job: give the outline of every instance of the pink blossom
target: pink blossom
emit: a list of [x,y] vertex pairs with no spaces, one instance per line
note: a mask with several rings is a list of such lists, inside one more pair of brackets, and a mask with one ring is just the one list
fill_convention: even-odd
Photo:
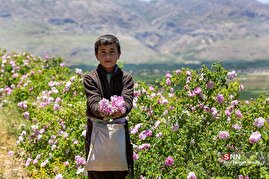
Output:
[[182,70],[178,69],[175,71],[177,75],[181,73],[181,71]]
[[156,138],[158,138],[162,137],[163,133],[162,135],[162,132],[160,132],[156,134]]
[[189,172],[188,177],[187,175],[187,179],[196,179],[197,178],[194,172]]
[[20,75],[18,73],[14,73],[12,76],[14,78],[16,78]]
[[195,91],[188,91],[188,96],[193,97],[195,97],[197,95],[193,92]]
[[234,106],[238,105],[239,101],[237,100],[233,100],[232,102],[231,100],[231,105]]
[[206,85],[208,89],[213,89],[214,87],[214,82],[212,81],[208,81]]
[[148,117],[149,116],[152,116],[154,111],[152,111],[154,110],[150,107],[147,112]]
[[191,71],[186,71],[186,74],[189,76],[191,76]]
[[133,160],[138,160],[139,159],[139,155],[134,152],[133,153]]
[[201,94],[202,92],[202,91],[201,87],[196,87],[193,92],[197,95]]
[[79,175],[79,174],[84,172],[85,171],[83,167],[78,167],[77,170],[76,174]]
[[122,96],[118,96],[114,95],[115,96],[111,96],[111,104],[114,110],[114,111],[119,112],[122,114],[124,114],[126,111],[124,98]]
[[203,109],[204,105],[201,103],[198,104],[199,108]]
[[171,128],[173,132],[176,132],[179,128],[179,126],[178,121],[177,123],[173,124]]
[[32,160],[33,159],[29,158],[26,160],[25,166],[28,167],[30,164]]
[[209,113],[211,111],[209,107],[207,106],[202,107],[204,108],[204,111]]
[[167,78],[166,81],[166,85],[169,85],[167,86],[171,85],[171,81],[170,78]]
[[164,105],[168,104],[168,100],[162,96],[158,101],[158,104],[164,104]]
[[238,179],[249,179],[249,176],[248,175],[244,176],[242,175],[238,175]]
[[219,138],[224,140],[228,138],[229,138],[230,135],[229,132],[225,131],[220,131],[219,134]]
[[52,87],[55,86],[55,82],[54,81],[50,81],[48,84],[48,86]]
[[165,110],[163,113],[164,116],[168,114],[169,113],[168,110]]
[[202,93],[202,89],[199,87],[197,87],[194,89],[194,93],[197,95],[198,95]]
[[234,123],[233,128],[239,131],[242,127],[242,125],[235,124]]
[[225,112],[226,116],[229,117],[231,116],[231,114],[230,110],[226,109]]
[[9,151],[7,155],[9,156],[13,156],[14,152],[15,151]]
[[240,110],[236,110],[235,113],[236,114],[238,118],[242,118],[243,116]]
[[169,73],[168,72],[165,76],[167,77],[165,78],[171,78],[173,76]]
[[237,75],[235,71],[230,71],[232,72],[228,72],[227,77],[228,79],[233,80]]
[[161,122],[162,121],[158,120],[154,123],[154,127],[152,128],[156,129],[160,124]]
[[76,68],[75,71],[76,74],[80,75],[84,74],[83,73],[82,69],[80,69]]
[[148,143],[146,143],[138,146],[138,150],[142,150],[149,149],[150,148],[150,144]]
[[64,164],[66,167],[69,166],[69,162],[67,161],[65,162],[64,163]]
[[59,97],[58,96],[55,100],[56,103],[58,103],[62,101],[63,100]]
[[140,128],[142,124],[138,123],[140,124],[136,124],[130,131],[131,134],[136,134]]
[[107,116],[109,116],[113,114],[113,113],[112,109],[113,110],[111,105],[109,101],[110,100],[108,100],[104,98],[105,99],[102,99],[99,103],[99,111],[106,115]]
[[219,103],[222,103],[224,100],[224,96],[222,94],[218,94],[217,99]]
[[154,91],[154,87],[153,86],[149,86],[149,90],[152,91]]
[[69,80],[68,83],[67,81],[64,89],[64,92],[68,92],[70,89],[72,84]]
[[53,109],[55,110],[59,110],[60,108],[59,104],[57,103],[55,103]]
[[164,164],[167,166],[172,166],[174,164],[174,160],[173,157],[169,156],[168,156],[165,161]]
[[34,166],[35,165],[38,163],[38,159],[34,159],[33,162]]
[[18,107],[25,109],[27,109],[28,108],[27,103],[26,101],[22,101],[24,102],[19,102],[18,105]]
[[55,177],[55,179],[63,179],[63,178],[62,174],[57,174]]
[[84,158],[77,155],[78,156],[75,156],[76,165],[86,165],[86,160]]
[[261,138],[261,134],[257,131],[255,132],[253,132],[250,137],[249,140],[249,142],[253,144],[254,143],[258,142]]
[[29,112],[24,112],[23,115],[25,119],[29,119],[30,117]]
[[145,140],[146,137],[148,137],[152,136],[152,131],[148,129],[143,131],[142,131],[139,136],[140,140]]
[[265,120],[261,117],[260,118],[256,118],[253,124],[254,125],[259,128],[263,127],[264,125]]
[[135,91],[134,93],[134,97],[136,97],[140,96],[140,92],[139,91]]
[[216,118],[218,113],[217,109],[214,107],[211,108],[211,113],[214,118]]

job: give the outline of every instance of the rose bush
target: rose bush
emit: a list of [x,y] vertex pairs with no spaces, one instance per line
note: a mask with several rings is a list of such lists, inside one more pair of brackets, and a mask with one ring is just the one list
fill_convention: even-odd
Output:
[[[151,86],[141,82],[136,83],[135,88],[134,108],[128,117],[132,142],[134,146],[135,172],[135,178],[238,178],[242,177],[259,178],[269,178],[268,159],[269,96],[262,96],[254,100],[240,101],[238,98],[243,87],[239,82],[234,79],[236,75],[235,71],[229,72],[219,64],[213,64],[210,69],[204,66],[200,70],[182,69],[166,74],[159,86]],[[23,158],[30,175],[34,178],[85,178],[83,170],[85,165],[84,143],[86,118],[85,114],[86,106],[86,100],[84,95],[82,82],[83,72],[78,69],[72,71],[62,65],[62,58],[36,57],[26,53],[13,53],[9,54],[4,51],[0,51],[1,76],[0,85],[0,91],[1,107],[19,110],[24,121],[18,129],[13,129],[19,131],[17,144],[18,148],[16,152],[17,156]],[[240,156],[236,161],[232,156]],[[231,160],[227,160],[226,156],[231,156]]]

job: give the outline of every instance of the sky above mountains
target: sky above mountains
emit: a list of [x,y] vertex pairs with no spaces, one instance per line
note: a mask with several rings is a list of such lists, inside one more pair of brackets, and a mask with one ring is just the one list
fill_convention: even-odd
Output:
[[256,0],[259,2],[265,3],[269,3],[269,0]]
[[[255,0],[262,3],[269,3],[269,0]],[[140,0],[143,1],[145,1],[148,2],[153,0]]]

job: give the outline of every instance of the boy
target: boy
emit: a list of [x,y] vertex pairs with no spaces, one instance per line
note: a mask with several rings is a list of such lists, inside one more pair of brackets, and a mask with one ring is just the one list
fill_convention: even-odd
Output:
[[[119,40],[113,35],[107,34],[99,37],[95,43],[95,55],[99,63],[98,67],[94,70],[84,77],[83,82],[86,95],[87,99],[87,109],[86,113],[88,118],[87,125],[86,140],[85,144],[86,150],[86,158],[88,158],[90,143],[91,143],[92,123],[91,118],[103,120],[106,116],[98,111],[99,101],[105,98],[109,100],[111,96],[115,95],[123,97],[125,104],[126,111],[124,114],[118,113],[112,115],[113,120],[124,117],[131,111],[133,102],[134,84],[132,76],[124,72],[120,69],[116,63],[119,58],[121,54],[121,50]],[[130,142],[130,139],[127,121],[125,119],[125,123],[124,127],[125,129],[126,143],[126,150],[128,167],[128,171],[88,171],[89,178],[94,179],[124,179],[127,174],[133,175],[133,155],[132,146]]]

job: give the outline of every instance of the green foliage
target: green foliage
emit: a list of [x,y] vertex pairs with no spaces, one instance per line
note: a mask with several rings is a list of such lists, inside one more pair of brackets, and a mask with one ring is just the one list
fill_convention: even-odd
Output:
[[[254,100],[243,101],[237,100],[241,90],[241,85],[233,79],[233,73],[226,70],[219,63],[212,64],[210,69],[204,66],[199,70],[194,70],[183,68],[165,76],[159,85],[154,86],[139,82],[135,86],[134,108],[128,117],[132,142],[134,146],[135,158],[135,179],[144,176],[148,178],[185,178],[193,171],[198,178],[235,178],[239,175],[248,176],[252,178],[269,178],[268,162],[269,158],[268,153],[269,139],[268,135],[269,103],[269,96],[262,96]],[[38,58],[26,53],[18,54],[7,54],[2,50],[0,60],[1,68],[0,91],[1,106],[7,108],[15,108],[21,115],[24,121],[19,130],[17,155],[24,159],[27,169],[33,178],[53,178],[60,174],[66,178],[85,178],[83,171],[85,163],[84,142],[86,119],[85,113],[86,105],[82,82],[83,73],[78,69],[74,72],[65,67],[61,66],[62,58]],[[227,161],[223,159],[223,154],[240,154],[240,159]],[[251,143],[250,136],[257,131],[261,134],[261,139]],[[256,119],[264,120],[263,125],[254,123]],[[173,163],[167,164],[168,157],[173,159]],[[222,137],[221,131],[227,132],[228,136]]]

